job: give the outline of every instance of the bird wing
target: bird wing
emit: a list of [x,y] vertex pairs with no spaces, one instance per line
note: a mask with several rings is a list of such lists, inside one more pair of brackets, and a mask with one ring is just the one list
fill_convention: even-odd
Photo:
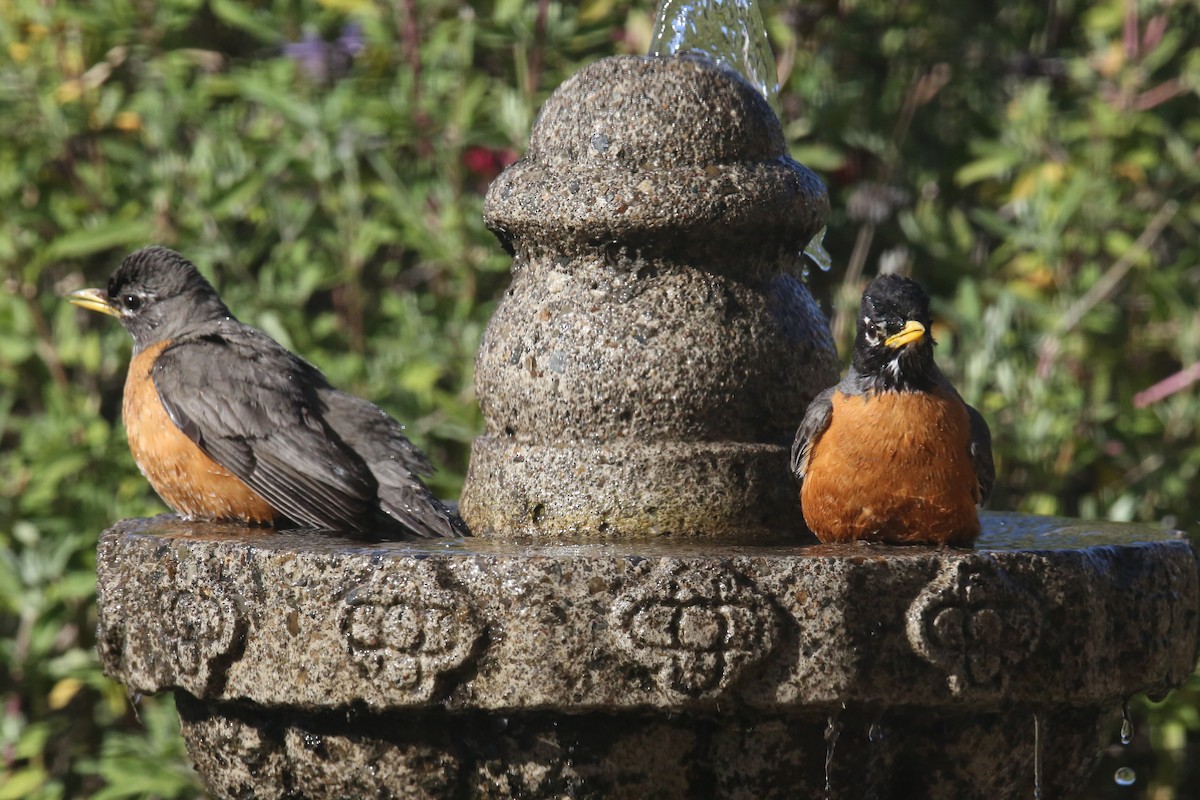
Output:
[[791,469],[798,481],[802,483],[807,472],[813,446],[820,437],[829,427],[832,415],[832,396],[839,386],[834,386],[823,391],[810,402],[796,435],[791,452]]
[[992,451],[990,430],[983,416],[973,407],[966,405],[970,426],[969,452],[979,487],[979,505],[983,505],[991,495],[995,480],[995,470]]
[[176,425],[212,459],[235,475],[289,519],[306,526],[344,530],[365,530],[375,520],[377,483],[364,461],[331,430],[319,392],[329,386],[320,371],[257,330],[226,320],[215,329],[178,339],[160,353],[153,370],[153,382],[166,410]]
[[319,395],[329,411],[328,422],[341,439],[365,461],[378,484],[378,502],[382,511],[410,532],[425,537],[449,537],[469,534],[461,520],[438,501],[418,476],[432,474],[433,468],[425,455],[404,436],[402,426],[392,417],[374,404],[350,394],[330,388],[320,390]]

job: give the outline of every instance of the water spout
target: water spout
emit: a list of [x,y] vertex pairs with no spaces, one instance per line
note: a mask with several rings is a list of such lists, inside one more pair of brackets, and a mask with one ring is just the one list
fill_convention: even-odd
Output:
[[778,81],[775,60],[768,41],[762,17],[755,0],[661,0],[649,51],[649,55],[662,56],[691,53],[702,54],[739,72],[762,93],[774,109],[778,112]]
[[[775,113],[780,112],[776,63],[766,34],[764,22],[755,0],[661,0],[649,50],[649,55],[662,56],[692,53],[704,55],[739,72],[765,96]],[[806,245],[802,255],[806,276],[810,264],[823,272],[830,272],[834,261],[822,243],[827,230],[823,227]]]

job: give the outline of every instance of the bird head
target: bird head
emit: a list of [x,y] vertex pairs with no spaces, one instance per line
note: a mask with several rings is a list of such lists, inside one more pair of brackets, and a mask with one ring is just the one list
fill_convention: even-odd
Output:
[[213,287],[185,257],[166,248],[154,246],[141,249],[127,256],[110,278],[105,289],[91,288],[74,291],[66,298],[72,304],[117,318],[134,339],[135,347],[141,348],[159,341],[176,337],[185,330],[200,323],[233,317]]
[[908,390],[928,388],[939,377],[933,357],[934,340],[931,331],[932,320],[927,295],[914,280],[895,275],[883,275],[873,280],[864,291],[860,308],[852,364],[859,377],[874,388]]

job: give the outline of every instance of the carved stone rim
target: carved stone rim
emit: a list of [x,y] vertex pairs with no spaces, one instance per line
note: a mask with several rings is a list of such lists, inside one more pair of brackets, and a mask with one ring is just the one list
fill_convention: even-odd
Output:
[[[163,518],[127,521],[104,533],[100,556],[100,651],[109,673],[141,693],[183,688],[203,698],[327,709],[360,702],[380,711],[409,709],[710,710],[735,707],[801,713],[845,703],[994,708],[1020,702],[1115,703],[1135,693],[1159,690],[1185,680],[1196,661],[1200,591],[1195,552],[1188,542],[1161,534],[1085,548],[977,551],[661,541],[514,541],[402,542],[369,546],[314,534],[196,525]],[[189,591],[198,596],[218,585],[217,611],[238,614],[233,624],[187,626],[163,619],[162,604]],[[1155,620],[1152,631],[1127,622],[1132,619]],[[186,631],[182,647],[171,632]]]

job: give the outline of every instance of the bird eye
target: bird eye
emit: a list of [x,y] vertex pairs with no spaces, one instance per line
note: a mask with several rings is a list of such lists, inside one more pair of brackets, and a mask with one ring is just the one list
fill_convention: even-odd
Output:
[[142,304],[141,298],[132,294],[125,294],[122,299],[122,303],[127,310],[132,311],[138,310]]

